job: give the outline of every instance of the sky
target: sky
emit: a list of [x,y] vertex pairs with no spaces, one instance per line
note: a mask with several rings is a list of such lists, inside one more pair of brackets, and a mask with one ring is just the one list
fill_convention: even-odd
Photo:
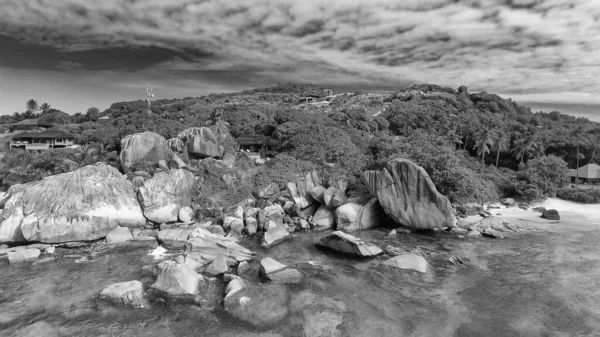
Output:
[[0,115],[24,110],[26,101],[32,98],[69,113],[82,112],[93,106],[105,110],[113,102],[145,99],[146,84],[153,86],[155,98],[195,97],[211,93],[231,92],[292,81],[329,85],[337,91],[372,90],[395,90],[417,83],[432,83],[456,88],[466,84],[470,92],[485,91],[533,105],[534,111],[559,111],[583,116],[600,121],[600,0],[209,0],[112,0],[92,1],[70,0],[0,0]]

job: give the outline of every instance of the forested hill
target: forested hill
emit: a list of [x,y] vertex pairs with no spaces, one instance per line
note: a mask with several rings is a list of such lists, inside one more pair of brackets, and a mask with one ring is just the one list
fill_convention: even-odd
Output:
[[[74,115],[75,123],[58,126],[77,136],[81,144],[103,144],[111,150],[120,151],[120,140],[127,135],[143,131],[153,131],[169,139],[188,127],[209,125],[217,121],[228,122],[229,131],[234,138],[246,133],[257,133],[268,137],[275,159],[271,165],[297,168],[322,167],[332,176],[345,176],[351,181],[358,181],[363,170],[380,167],[390,158],[406,156],[425,168],[440,191],[456,201],[483,201],[517,193],[532,198],[555,194],[567,168],[599,161],[596,147],[599,142],[600,124],[556,112],[536,113],[512,100],[485,92],[469,93],[466,87],[455,89],[429,84],[416,85],[393,92],[376,92],[333,93],[326,87],[289,83],[272,87],[227,94],[214,94],[193,98],[152,101],[152,114],[147,113],[146,101],[116,102],[110,108],[96,116]],[[557,176],[527,176],[524,172],[533,167],[544,168]],[[307,103],[302,98],[314,96],[314,102]],[[109,120],[97,120],[102,116],[110,116]]]

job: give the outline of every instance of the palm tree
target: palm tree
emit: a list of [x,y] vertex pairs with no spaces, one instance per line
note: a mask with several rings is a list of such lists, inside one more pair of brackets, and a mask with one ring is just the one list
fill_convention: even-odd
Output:
[[512,151],[515,158],[520,161],[520,164],[523,163],[525,156],[529,158],[533,157],[533,152],[537,150],[538,146],[535,132],[527,136],[520,139],[515,142],[515,147]]
[[484,166],[484,159],[486,154],[490,152],[490,148],[489,146],[493,144],[494,140],[497,136],[494,131],[487,129],[489,130],[482,130],[475,134],[475,144],[474,148],[477,148],[477,154],[481,156],[482,164],[482,171]]
[[39,114],[43,115],[49,112],[50,108],[50,105],[47,103],[43,103],[39,108],[39,109],[41,113]]
[[576,182],[579,182],[579,171],[578,173],[580,159],[584,159],[585,157],[581,154],[580,153],[580,145],[587,145],[589,142],[585,134],[585,130],[582,126],[578,126],[573,132],[573,134],[575,138],[577,153],[576,170]]
[[38,110],[38,106],[37,101],[32,98],[33,99],[31,99],[25,103],[26,111],[30,113],[34,113]]
[[496,153],[496,168],[498,168],[499,157],[500,153],[507,150],[508,148],[508,139],[504,133],[499,133],[494,139],[493,144],[491,150],[492,151]]
[[462,145],[462,142],[459,135],[457,134],[455,130],[450,130],[446,133],[445,137],[448,142],[448,144],[452,146],[455,151],[458,144],[459,147],[461,143]]

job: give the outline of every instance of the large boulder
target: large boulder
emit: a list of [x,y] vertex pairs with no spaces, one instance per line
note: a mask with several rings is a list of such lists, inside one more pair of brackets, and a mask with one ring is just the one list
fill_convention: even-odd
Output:
[[111,231],[107,234],[106,239],[106,243],[110,244],[121,243],[128,241],[134,238],[129,228],[125,227],[117,226]]
[[335,214],[333,210],[329,209],[324,205],[322,205],[313,216],[313,224],[315,225],[315,229],[318,231],[331,229],[335,229],[335,225],[336,225],[335,221],[336,219]]
[[115,168],[103,163],[85,166],[75,171],[47,177],[42,180],[26,184],[12,194],[6,203],[2,214],[0,228],[0,242],[38,241],[48,243],[58,243],[72,241],[86,241],[104,238],[116,226],[131,227],[143,227],[146,222],[138,202],[131,182]]
[[367,229],[379,226],[386,224],[388,220],[388,216],[378,202],[377,198],[371,198],[360,210],[357,217],[357,221],[353,224],[349,225],[346,229],[347,231],[351,231],[359,229]]
[[262,239],[261,246],[267,248],[268,248],[281,242],[288,238],[289,232],[284,228],[280,225],[270,220],[267,230],[264,235]]
[[218,137],[214,134],[212,130],[206,127],[202,127],[198,128],[190,128],[183,131],[177,136],[180,138],[185,136],[189,139],[188,146],[188,153],[199,158],[206,158],[210,157],[215,158],[221,158],[224,154],[224,150],[223,146],[220,146]]
[[314,200],[310,193],[315,187],[321,185],[321,181],[317,171],[313,171],[300,178],[295,182],[287,182],[287,190],[291,197],[293,198],[296,205],[297,209],[301,209],[305,208],[314,202]]
[[169,228],[158,231],[158,239],[160,243],[166,246],[170,246],[176,248],[180,248],[184,246],[188,239],[192,231],[192,230],[188,229],[178,228]]
[[101,300],[105,300],[114,303],[137,308],[144,308],[148,307],[148,301],[144,292],[143,285],[140,281],[135,280],[131,281],[116,283],[111,285],[102,290],[102,291],[98,297]]
[[316,186],[312,189],[309,192],[312,198],[321,204],[325,204],[324,196],[326,191],[326,188],[320,185],[319,185],[317,186]]
[[275,282],[282,283],[290,283],[294,284],[302,282],[303,274],[294,268],[290,268],[286,265],[282,264],[275,260],[269,257],[265,257],[260,261],[259,276],[263,279]]
[[190,237],[185,245],[185,252],[192,258],[201,263],[207,264],[213,261],[220,255],[222,255],[230,261],[235,261],[239,262],[244,261],[249,261],[253,259],[256,254],[229,239],[217,234],[213,234],[207,230],[200,228],[195,228],[190,235]]
[[541,216],[542,218],[552,220],[560,220],[560,216],[558,211],[554,209],[550,209],[548,210],[544,210]]
[[398,224],[406,227],[418,229],[449,227],[455,227],[456,220],[453,209],[449,200],[437,191],[433,183],[423,168],[406,159],[398,158],[388,162],[386,168],[379,171],[366,171],[362,176],[372,195],[376,196],[385,212]]
[[161,160],[168,162],[175,162],[179,168],[187,166],[171,149],[167,143],[166,139],[160,135],[152,132],[143,132],[129,135],[121,140],[121,152],[120,157],[123,170],[125,172],[135,171],[139,169],[143,170],[149,167],[153,167]]
[[37,259],[40,256],[41,252],[39,249],[35,248],[29,248],[25,249],[22,249],[14,251],[9,251],[7,254],[8,259],[10,264],[14,263],[23,262]]
[[184,141],[182,139],[178,138],[172,138],[168,140],[167,139],[167,144],[171,150],[177,153],[181,153],[185,151],[186,150]]
[[257,328],[264,329],[273,327],[284,320],[289,313],[290,293],[279,283],[253,284],[240,278],[232,280],[228,285],[226,289],[226,295],[224,299],[224,307],[226,311],[235,317],[253,325]]
[[164,171],[145,181],[143,186],[138,189],[138,198],[142,207],[145,217],[149,220],[157,223],[174,222],[178,220],[178,215],[180,209],[191,205],[191,198],[193,186],[195,181],[194,176],[191,172],[181,169]]
[[324,193],[323,197],[324,203],[325,206],[331,209],[338,207],[344,204],[345,202],[345,196],[343,192],[333,187],[329,187]]
[[379,255],[384,252],[380,248],[372,244],[363,242],[362,240],[351,235],[339,231],[335,231],[319,239],[321,240],[315,246],[333,250],[347,255],[361,257],[370,257]]
[[354,202],[349,202],[335,209],[335,221],[337,225],[337,230],[347,230],[347,228],[352,227],[358,229],[361,227],[358,224],[358,218],[362,205]]

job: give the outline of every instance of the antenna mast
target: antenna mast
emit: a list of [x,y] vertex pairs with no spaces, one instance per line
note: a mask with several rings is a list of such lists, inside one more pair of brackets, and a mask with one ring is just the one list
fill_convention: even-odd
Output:
[[152,90],[152,88],[148,83],[147,85],[147,98],[148,108],[151,112],[151,101],[152,97],[154,97]]

